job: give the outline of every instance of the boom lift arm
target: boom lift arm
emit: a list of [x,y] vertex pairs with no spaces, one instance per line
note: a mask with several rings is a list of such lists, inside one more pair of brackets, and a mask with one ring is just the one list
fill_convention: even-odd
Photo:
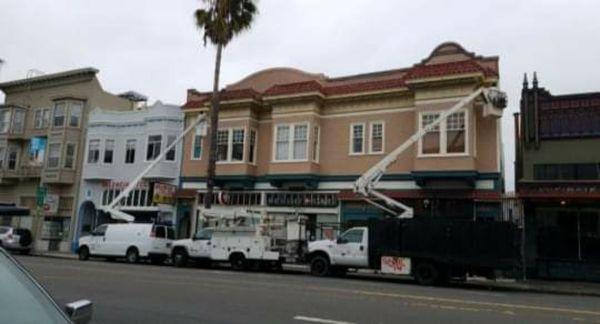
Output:
[[[421,128],[408,139],[358,178],[354,185],[354,192],[362,195],[367,202],[387,212],[400,218],[413,218],[413,209],[406,205],[389,197],[380,191],[376,190],[376,186],[387,169],[400,155],[423,137],[428,132],[436,127],[451,115],[457,112],[476,99],[481,96],[483,100],[484,107],[488,106],[497,109],[502,109],[506,107],[506,94],[496,88],[489,88],[481,87],[461,100],[449,109],[442,112],[436,120],[426,126]],[[383,203],[374,200],[382,200]]]
[[132,222],[136,219],[134,217],[115,208],[125,198],[129,196],[130,192],[134,189],[139,181],[145,176],[165,157],[167,153],[175,147],[178,143],[182,141],[185,136],[198,125],[206,120],[206,116],[204,113],[200,113],[196,119],[175,139],[175,141],[166,147],[159,156],[154,159],[141,173],[136,176],[123,191],[106,206],[98,208],[110,214],[112,218],[123,220],[128,222]]

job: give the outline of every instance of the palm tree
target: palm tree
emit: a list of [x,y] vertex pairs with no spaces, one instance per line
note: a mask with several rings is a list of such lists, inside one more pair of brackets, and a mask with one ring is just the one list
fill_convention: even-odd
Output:
[[196,26],[203,32],[203,39],[205,47],[208,41],[217,47],[214,75],[213,90],[211,102],[210,118],[209,141],[209,160],[207,174],[207,193],[204,199],[204,205],[208,210],[211,206],[215,179],[216,155],[217,147],[216,143],[218,123],[218,117],[220,105],[219,100],[219,82],[222,52],[223,48],[236,36],[242,32],[250,28],[257,10],[254,0],[203,0],[205,8],[198,9],[195,13]]

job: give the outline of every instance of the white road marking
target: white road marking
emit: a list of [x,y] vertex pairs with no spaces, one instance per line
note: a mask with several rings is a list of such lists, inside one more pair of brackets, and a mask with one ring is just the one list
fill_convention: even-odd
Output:
[[300,316],[296,316],[292,319],[299,321],[311,322],[316,323],[335,324],[355,324],[350,322],[332,320],[313,317]]

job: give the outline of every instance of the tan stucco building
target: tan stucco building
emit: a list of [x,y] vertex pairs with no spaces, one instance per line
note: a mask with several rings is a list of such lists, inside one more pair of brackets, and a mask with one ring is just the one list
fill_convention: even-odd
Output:
[[[259,206],[272,213],[285,214],[303,213],[318,223],[360,220],[382,215],[380,211],[369,206],[352,192],[353,180],[406,140],[423,125],[434,120],[439,112],[448,108],[480,86],[497,86],[499,81],[498,57],[484,57],[468,52],[456,43],[444,43],[434,49],[428,57],[411,67],[351,76],[331,78],[323,74],[312,74],[290,68],[272,68],[255,73],[223,89],[218,139],[217,181],[220,192],[215,198],[216,209]],[[391,196],[414,207],[416,215],[470,217],[494,217],[498,211],[498,203],[503,187],[500,116],[486,115],[478,105],[474,104],[452,116],[435,131],[429,133],[390,167],[378,186]],[[197,215],[205,186],[208,141],[198,133],[185,137],[180,199],[192,207],[183,211],[189,215]],[[187,124],[200,112],[208,112],[211,92],[201,92],[191,89],[184,108]]]
[[[93,108],[102,107],[119,110],[133,109],[133,102],[103,90],[96,76],[98,70],[92,67],[1,83],[0,88],[6,95],[5,102],[0,108],[0,203],[12,203],[29,208],[34,216],[30,224],[36,238],[36,249],[69,251],[72,224],[75,219],[78,188],[80,181],[82,160],[85,146],[85,132],[88,114]],[[40,207],[36,197],[45,192],[44,206]],[[2,222],[9,223],[18,221],[4,218]]]

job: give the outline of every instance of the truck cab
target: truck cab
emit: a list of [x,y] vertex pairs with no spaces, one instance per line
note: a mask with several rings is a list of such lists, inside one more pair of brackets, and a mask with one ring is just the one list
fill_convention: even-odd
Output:
[[353,227],[344,232],[335,240],[322,240],[309,243],[308,249],[311,272],[313,275],[323,276],[331,274],[340,274],[344,272],[349,268],[369,268],[369,263],[368,252],[369,232],[367,227]]
[[205,228],[200,230],[193,236],[191,238],[178,240],[173,242],[172,253],[172,260],[175,266],[181,267],[185,265],[189,259],[200,261],[206,261],[210,260],[212,247],[211,241],[214,230],[214,228]]

